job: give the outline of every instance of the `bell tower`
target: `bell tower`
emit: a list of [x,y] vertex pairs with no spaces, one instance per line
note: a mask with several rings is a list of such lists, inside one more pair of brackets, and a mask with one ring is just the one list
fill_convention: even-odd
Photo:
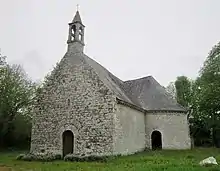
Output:
[[85,26],[82,23],[82,21],[78,10],[78,8],[74,18],[70,24],[69,22],[69,34],[67,43],[68,45],[68,50],[70,50],[70,49],[75,51],[82,52],[83,52],[84,44],[85,46],[84,41],[84,30]]

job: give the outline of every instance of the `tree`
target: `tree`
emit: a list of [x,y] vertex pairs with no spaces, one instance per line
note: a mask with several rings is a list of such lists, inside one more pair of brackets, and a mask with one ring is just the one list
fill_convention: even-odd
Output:
[[185,76],[179,76],[175,82],[176,93],[177,101],[177,102],[183,106],[188,108],[189,106],[190,108],[191,100],[192,88],[192,84],[190,80]]
[[193,138],[196,145],[202,145],[208,134],[208,132],[203,121],[204,121],[201,117],[200,113],[198,111],[198,102],[199,94],[198,94],[200,90],[199,87],[199,81],[193,81],[188,78],[185,76],[178,76],[175,82],[176,94],[177,102],[183,106],[189,111],[188,114],[188,118],[190,125],[190,132],[191,138]]
[[218,136],[220,132],[220,101],[219,103],[220,95],[220,41],[218,44],[213,47],[204,63],[204,64],[199,73],[199,77],[198,80],[200,88],[200,90],[198,96],[200,97],[198,100],[198,110],[200,114],[205,120],[206,126],[207,124],[208,129],[210,129],[212,133],[212,138],[214,145],[219,146],[220,146],[220,137],[218,137]]
[[209,116],[205,114],[206,113],[200,111],[200,107],[199,105],[200,99],[204,98],[202,97],[201,82],[199,76],[194,82],[193,80],[191,87],[192,87],[191,92],[191,98],[190,111],[189,116],[190,116],[189,120],[190,124],[190,129],[191,137],[195,138],[194,139],[195,145],[200,146],[210,146],[212,142],[212,141],[210,138],[210,130],[206,122],[209,117]]
[[174,99],[178,98],[176,96],[176,90],[175,83],[174,82],[170,82],[166,88],[166,91],[171,95],[173,99]]
[[0,67],[2,67],[6,65],[6,56],[3,56],[1,53],[1,48],[0,50]]
[[209,53],[207,58],[204,63],[199,73],[198,77],[195,81],[191,81],[191,80],[184,76],[177,77],[177,79],[175,82],[176,94],[177,102],[183,106],[188,108],[190,112],[189,111],[190,130],[191,134],[199,145],[203,145],[204,142],[210,141],[214,146],[220,147],[220,101],[219,103],[220,95],[220,42],[216,45],[215,45]]
[[29,79],[21,66],[17,65],[10,65],[5,62],[0,69],[0,113],[0,146],[7,145],[15,145],[14,143],[19,140],[20,140],[22,136],[28,138],[30,135],[30,130],[31,110],[31,106],[33,103],[34,98],[36,89],[36,85]]

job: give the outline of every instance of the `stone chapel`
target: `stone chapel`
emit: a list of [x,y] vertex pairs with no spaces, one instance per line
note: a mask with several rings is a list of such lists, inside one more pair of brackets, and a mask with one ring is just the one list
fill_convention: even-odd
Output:
[[86,55],[83,50],[85,45],[84,40],[84,32],[85,28],[80,16],[79,11],[77,11],[73,20],[69,25],[69,30],[67,44],[67,52],[52,72],[44,86],[33,109],[34,112],[32,124],[31,146],[30,153],[53,153],[65,155],[71,153],[75,154],[98,155],[112,155],[121,154],[126,155],[141,151],[147,148],[152,149],[191,149],[191,144],[187,114],[187,110],[180,106],[152,76],[145,77],[133,80],[123,81],[119,79],[98,63]]

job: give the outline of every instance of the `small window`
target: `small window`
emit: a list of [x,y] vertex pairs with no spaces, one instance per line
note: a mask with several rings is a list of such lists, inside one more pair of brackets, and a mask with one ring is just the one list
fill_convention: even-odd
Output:
[[68,106],[70,105],[70,99],[67,100]]

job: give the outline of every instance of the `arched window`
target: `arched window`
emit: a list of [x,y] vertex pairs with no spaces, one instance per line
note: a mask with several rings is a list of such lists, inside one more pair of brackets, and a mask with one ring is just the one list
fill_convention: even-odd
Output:
[[73,24],[71,31],[72,29],[72,34],[75,34],[76,30],[76,26],[74,25]]
[[74,24],[71,29],[71,41],[74,41],[75,40],[76,26]]

